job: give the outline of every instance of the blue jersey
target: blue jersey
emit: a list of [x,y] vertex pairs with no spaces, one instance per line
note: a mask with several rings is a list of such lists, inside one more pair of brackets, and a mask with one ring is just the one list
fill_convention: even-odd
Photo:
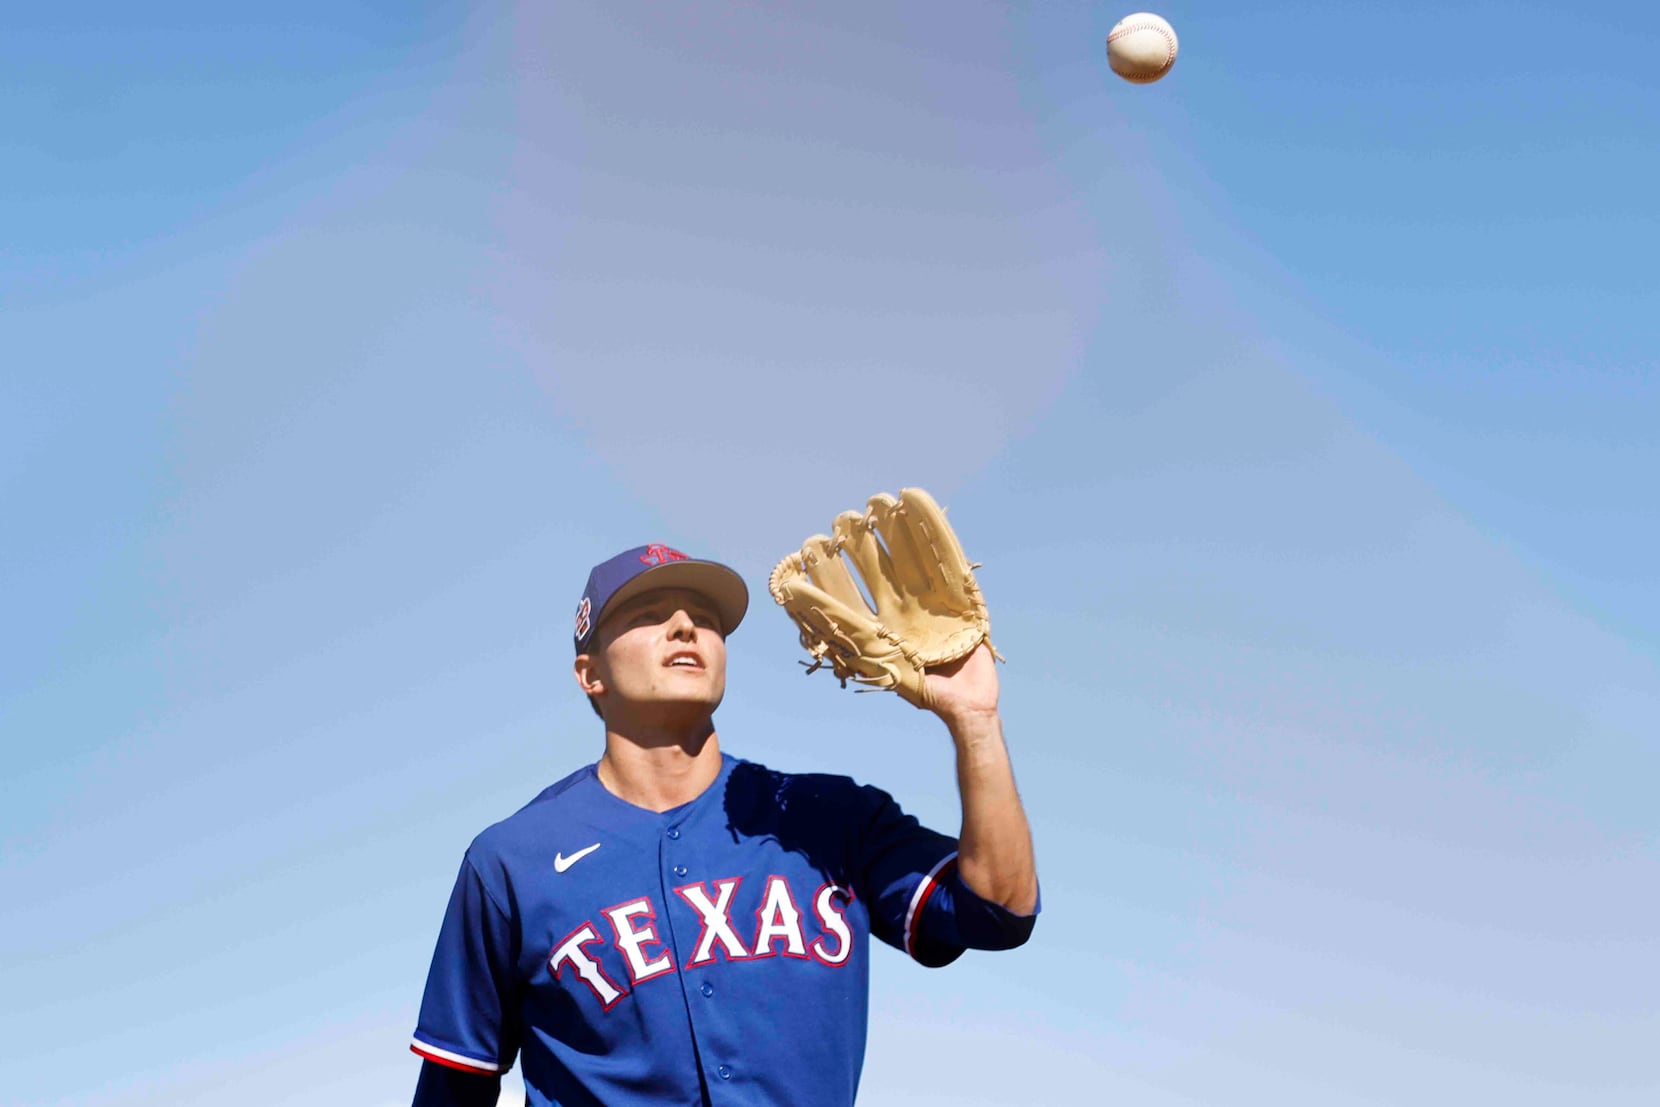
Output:
[[695,801],[658,814],[608,793],[590,765],[547,789],[516,814],[481,833],[466,852],[437,944],[412,1048],[429,1061],[474,1073],[499,1074],[521,1060],[529,1105],[849,1105],[856,1093],[866,1041],[869,939],[872,934],[928,966],[945,966],[968,948],[1008,948],[1024,943],[1035,921],[979,898],[955,876],[956,841],[919,825],[884,792],[837,776],[784,774],[726,756],[717,780]]

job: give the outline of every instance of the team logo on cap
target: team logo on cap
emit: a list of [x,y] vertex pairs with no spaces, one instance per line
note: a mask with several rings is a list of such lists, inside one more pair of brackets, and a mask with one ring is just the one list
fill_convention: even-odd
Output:
[[585,595],[580,603],[575,615],[575,637],[580,640],[586,636],[591,626],[591,616],[592,606],[590,598]]
[[672,561],[689,560],[688,556],[681,552],[662,544],[651,544],[646,547],[646,552],[640,556],[639,560],[650,566],[658,566]]

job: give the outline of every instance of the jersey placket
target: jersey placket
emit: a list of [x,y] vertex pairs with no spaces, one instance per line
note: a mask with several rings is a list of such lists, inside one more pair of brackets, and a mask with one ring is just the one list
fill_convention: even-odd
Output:
[[[700,928],[677,918],[680,912],[666,909],[665,916],[671,947],[675,953],[675,964],[703,1086],[711,1102],[722,1100],[721,1089],[736,1076],[732,1058],[712,1056],[708,1035],[699,1032],[700,1012],[717,1000],[717,987],[704,973],[688,974],[694,945],[697,941]],[[693,819],[701,803],[695,803],[690,807],[680,810],[666,823],[660,842],[660,873],[665,901],[674,904],[680,897],[676,890],[709,878],[709,873],[693,872],[692,850],[688,841],[686,823]],[[693,979],[704,974],[704,980]]]

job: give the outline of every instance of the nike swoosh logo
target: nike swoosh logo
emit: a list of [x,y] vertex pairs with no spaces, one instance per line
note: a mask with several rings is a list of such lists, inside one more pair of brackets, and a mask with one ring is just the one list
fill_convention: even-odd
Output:
[[578,861],[598,849],[602,843],[596,843],[590,846],[580,850],[567,857],[560,852],[556,852],[554,866],[556,873],[563,873]]

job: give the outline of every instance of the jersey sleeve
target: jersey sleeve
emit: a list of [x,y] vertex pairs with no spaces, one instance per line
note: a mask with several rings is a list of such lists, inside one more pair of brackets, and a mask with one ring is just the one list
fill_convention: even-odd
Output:
[[957,873],[957,840],[922,826],[886,793],[868,785],[858,790],[864,817],[855,866],[858,876],[855,890],[867,903],[873,932],[881,940],[900,949],[924,966],[939,967],[953,962],[968,948],[992,950],[1013,948],[1026,942],[1034,927],[1037,909],[1029,916],[1017,915],[971,891]]
[[422,1063],[411,1107],[498,1107],[502,1079],[500,1075],[468,1072],[444,1066],[426,1059]]
[[516,953],[512,919],[489,890],[470,854],[464,859],[449,901],[432,960],[411,1049],[426,1060],[462,1072],[497,1076],[511,1068],[518,1049],[513,1010]]

